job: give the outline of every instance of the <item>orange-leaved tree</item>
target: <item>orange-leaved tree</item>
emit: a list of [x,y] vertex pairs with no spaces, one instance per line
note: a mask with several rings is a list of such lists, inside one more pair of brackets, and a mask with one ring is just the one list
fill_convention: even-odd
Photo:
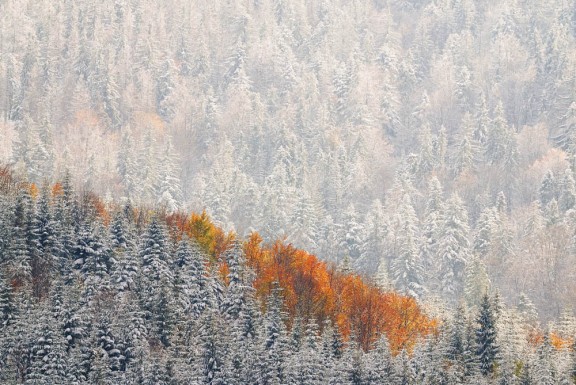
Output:
[[291,319],[297,315],[305,319],[314,318],[321,326],[326,318],[337,324],[346,339],[353,333],[364,349],[369,349],[382,333],[386,333],[393,351],[397,352],[401,349],[411,349],[419,338],[431,333],[436,328],[436,322],[425,315],[414,299],[394,293],[385,293],[375,286],[368,283],[359,276],[340,272],[310,254],[279,241],[266,246],[262,245],[262,240],[258,234],[253,233],[244,244],[244,249],[249,266],[257,273],[254,285],[257,295],[264,304],[276,281],[283,290],[286,311]]

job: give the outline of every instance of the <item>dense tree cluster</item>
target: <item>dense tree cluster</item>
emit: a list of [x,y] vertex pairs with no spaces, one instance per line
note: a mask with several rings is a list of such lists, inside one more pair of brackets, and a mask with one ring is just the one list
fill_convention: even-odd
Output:
[[501,305],[497,296],[478,298],[478,306],[468,310],[463,304],[439,323],[422,314],[414,299],[380,291],[349,272],[332,269],[311,255],[279,242],[264,247],[257,233],[242,242],[213,225],[205,214],[188,216],[125,206],[115,208],[103,204],[94,194],[75,194],[68,177],[54,186],[40,188],[13,180],[7,170],[0,198],[0,248],[0,381],[4,384],[314,384],[412,384],[573,383],[576,358],[571,344],[576,333],[576,319],[566,312],[551,333],[541,333],[529,299],[516,311]]
[[[174,213],[181,208],[207,211],[219,225],[245,235],[258,228],[266,242],[281,237],[322,257],[368,272],[378,272],[381,283],[432,303],[439,297],[454,306],[463,294],[470,299],[490,285],[498,287],[506,302],[517,305],[523,292],[535,303],[542,319],[559,316],[566,306],[576,303],[575,184],[576,146],[576,3],[572,0],[451,1],[445,0],[378,0],[322,1],[318,0],[156,1],[147,0],[17,1],[0,2],[0,112],[0,154],[39,184],[69,169],[82,189],[93,190],[105,197],[161,206]],[[29,269],[45,269],[41,260]]]
[[[574,112],[573,81],[574,16],[572,3],[482,6],[466,2],[354,2],[347,4],[263,2],[202,5],[194,2],[157,4],[143,1],[112,1],[99,4],[40,2],[31,7],[25,2],[3,2],[1,81],[7,92],[1,96],[7,138],[2,147],[33,181],[42,181],[64,165],[90,164],[73,170],[85,187],[137,201],[159,203],[174,211],[185,202],[206,206],[218,222],[242,231],[260,227],[267,239],[284,233],[290,240],[326,256],[349,257],[358,268],[370,269],[378,264],[397,287],[419,297],[427,292],[450,297],[464,285],[465,269],[473,261],[483,264],[504,292],[531,291],[540,308],[546,298],[555,311],[574,298],[548,298],[555,292],[570,291],[562,276],[555,276],[544,288],[514,287],[502,279],[503,271],[518,277],[517,256],[545,242],[549,232],[567,235],[553,244],[554,261],[570,266],[572,255],[561,255],[565,240],[572,232],[571,210],[576,196],[572,169]],[[490,212],[501,192],[507,206],[498,215],[513,216],[531,206],[531,239],[524,245],[524,226],[509,228],[512,223]],[[442,202],[445,190],[459,193],[449,208],[425,204],[421,196],[433,193]],[[432,259],[441,282],[429,282],[421,270]],[[480,257],[472,260],[470,224],[479,234],[474,251]],[[386,223],[381,212],[396,214],[406,223]],[[396,171],[398,190],[381,183]],[[557,272],[537,255],[531,257],[536,265]],[[399,237],[394,233],[404,226],[408,231]],[[487,67],[482,52],[490,52]],[[177,139],[175,149],[168,137]]]

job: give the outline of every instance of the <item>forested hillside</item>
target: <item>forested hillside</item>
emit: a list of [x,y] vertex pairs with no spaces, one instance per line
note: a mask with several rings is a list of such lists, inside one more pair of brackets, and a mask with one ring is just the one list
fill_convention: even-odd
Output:
[[535,305],[543,322],[556,317],[576,302],[576,184],[574,180],[576,145],[576,10],[575,0],[431,0],[332,0],[170,1],[134,0],[72,1],[66,0],[0,1],[0,155],[38,185],[71,172],[77,188],[138,205],[162,205],[169,213],[182,209],[208,212],[218,225],[244,236],[257,228],[266,242],[280,237],[321,257],[376,276],[381,285],[390,286],[427,302],[456,305],[463,294],[470,307],[485,289],[498,290],[506,304],[515,305],[528,297]]
[[337,269],[282,241],[264,245],[256,232],[244,240],[215,226],[205,214],[184,214],[104,202],[92,193],[75,194],[68,176],[60,183],[38,187],[13,177],[7,169],[1,169],[0,178],[0,378],[1,384],[134,384],[175,385],[186,384],[241,385],[304,384],[357,385],[380,384],[515,384],[576,383],[575,318],[566,313],[549,330],[541,330],[534,307],[525,299],[517,309],[505,307],[497,296],[481,295],[476,308],[468,309],[462,304],[453,312],[444,312],[444,319],[433,319],[424,313],[413,298],[382,291],[346,269]]

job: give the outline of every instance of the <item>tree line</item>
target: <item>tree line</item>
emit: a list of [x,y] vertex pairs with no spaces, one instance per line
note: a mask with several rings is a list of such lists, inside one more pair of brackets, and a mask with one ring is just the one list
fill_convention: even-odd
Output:
[[305,252],[282,242],[264,244],[257,233],[244,240],[215,226],[205,214],[170,214],[164,209],[105,203],[93,193],[75,193],[68,175],[58,184],[40,188],[13,177],[8,169],[2,169],[0,224],[0,377],[3,383],[116,384],[349,384],[504,383],[509,384],[574,383],[576,368],[574,346],[575,318],[567,313],[549,330],[540,329],[534,305],[525,297],[517,309],[507,308],[496,293],[482,293],[472,308],[462,303],[453,311],[429,308],[424,311],[413,299],[382,290],[351,272],[349,266],[331,267]]

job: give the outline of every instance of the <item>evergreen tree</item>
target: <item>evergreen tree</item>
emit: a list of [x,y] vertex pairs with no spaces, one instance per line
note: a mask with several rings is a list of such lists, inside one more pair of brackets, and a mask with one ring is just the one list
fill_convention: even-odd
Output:
[[101,224],[92,225],[86,222],[82,224],[76,241],[73,250],[74,266],[80,274],[85,284],[85,294],[89,299],[101,289],[108,286],[110,282],[110,275],[114,261],[111,251],[106,243],[104,229]]
[[177,162],[178,158],[174,154],[175,151],[173,147],[170,139],[168,139],[165,150],[162,157],[159,162],[160,166],[158,170],[159,176],[159,182],[156,188],[156,194],[158,198],[158,204],[163,207],[170,213],[176,212],[181,207],[181,203],[183,198],[181,188],[181,182],[178,175]]
[[483,297],[479,307],[477,319],[476,338],[477,347],[476,354],[479,365],[480,371],[484,376],[494,373],[498,358],[499,348],[497,344],[496,323],[495,313],[490,298],[486,292]]
[[478,257],[474,256],[466,267],[464,274],[464,296],[469,307],[478,306],[484,293],[488,292],[490,285],[490,281],[484,264]]
[[401,291],[417,298],[423,293],[422,282],[422,267],[419,258],[417,241],[418,239],[417,219],[409,196],[405,195],[395,220],[397,224],[396,234],[397,254],[391,263],[391,272],[392,278],[397,289]]
[[557,182],[554,173],[549,169],[541,183],[539,191],[540,197],[540,201],[544,206],[548,205],[551,200],[557,197]]
[[229,269],[228,278],[228,285],[225,292],[224,301],[222,307],[223,313],[227,315],[233,319],[237,319],[246,306],[246,292],[251,290],[251,275],[248,269],[240,242],[236,241],[232,245],[226,252],[224,256]]
[[267,303],[267,310],[264,319],[264,345],[261,354],[261,383],[265,385],[278,385],[284,383],[286,365],[285,361],[286,357],[287,343],[287,339],[283,317],[281,289],[276,285],[272,291]]
[[573,172],[571,169],[567,169],[564,174],[561,184],[561,192],[559,197],[560,209],[563,213],[575,207],[576,202],[576,182],[573,176]]
[[17,310],[13,294],[11,288],[4,278],[1,269],[0,271],[0,330],[4,329],[11,325],[15,320]]
[[153,218],[142,238],[139,250],[139,255],[141,263],[138,292],[143,310],[147,312],[147,317],[153,325],[152,329],[155,335],[165,346],[169,344],[168,338],[173,300],[172,292],[174,279],[170,266],[172,262],[168,252],[169,244],[164,226],[157,218]]
[[118,371],[124,364],[125,357],[121,355],[121,350],[118,349],[119,345],[113,332],[111,327],[110,316],[107,314],[103,314],[100,319],[96,328],[97,345],[105,354],[103,358],[108,362],[104,364],[106,372],[111,371]]
[[210,280],[207,275],[206,266],[206,260],[204,256],[197,245],[184,237],[179,244],[176,252],[175,269],[176,273],[175,278],[177,291],[180,296],[180,305],[195,318],[198,318],[206,308],[215,306],[216,299],[211,291]]
[[539,346],[536,353],[536,357],[537,359],[535,365],[534,376],[536,383],[544,385],[551,385],[556,383],[557,377],[556,368],[554,367],[553,358],[552,347],[550,342],[549,333],[545,333],[543,341]]
[[443,224],[441,232],[441,237],[438,244],[439,278],[441,291],[450,297],[455,293],[461,290],[465,266],[469,262],[470,256],[469,230],[467,213],[460,198],[456,194],[449,199],[443,215]]
[[205,329],[201,335],[201,352],[199,358],[200,383],[204,384],[219,385],[224,385],[227,374],[225,368],[225,363],[227,359],[227,348],[225,338],[225,330],[222,330],[224,326],[217,314],[214,310],[207,311],[202,323],[205,325]]
[[139,187],[137,164],[137,159],[134,147],[134,143],[130,127],[126,127],[122,132],[120,149],[117,156],[117,170],[122,182],[124,189],[126,198],[130,200],[139,199]]
[[389,344],[385,335],[382,335],[378,340],[374,349],[370,350],[366,358],[366,380],[368,384],[391,384],[395,375],[394,370],[394,363]]
[[475,162],[478,149],[473,140],[473,129],[474,124],[473,119],[470,113],[466,113],[462,119],[463,133],[455,153],[452,157],[450,164],[456,176],[470,172],[474,170]]

